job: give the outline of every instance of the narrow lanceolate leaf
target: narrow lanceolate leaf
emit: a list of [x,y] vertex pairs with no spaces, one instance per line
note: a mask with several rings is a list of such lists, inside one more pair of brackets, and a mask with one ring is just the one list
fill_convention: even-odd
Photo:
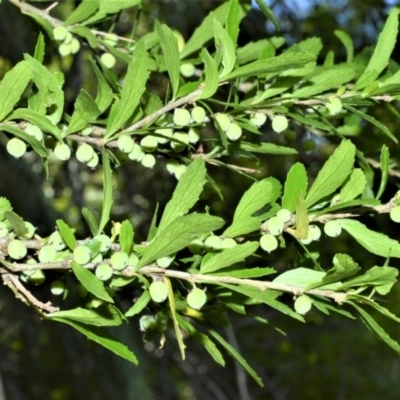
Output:
[[202,50],[201,57],[203,61],[205,66],[204,68],[205,80],[203,84],[203,89],[201,94],[197,99],[205,99],[213,96],[218,89],[219,84],[218,73],[218,69],[217,65],[215,61],[208,52],[205,48]]
[[270,73],[278,72],[282,72],[288,69],[300,68],[311,62],[314,62],[316,58],[314,55],[307,53],[286,53],[273,58],[259,60],[243,66],[235,70],[223,78],[226,81],[240,77],[253,76]]
[[352,68],[346,67],[334,67],[315,76],[309,79],[307,85],[298,89],[293,92],[293,96],[300,98],[307,98],[324,92],[331,89],[336,88],[350,81],[354,76],[355,72]]
[[113,299],[110,296],[106,290],[102,281],[97,278],[94,274],[87,269],[80,265],[75,262],[72,262],[72,270],[74,274],[79,281],[86,290],[98,298],[107,302],[113,303]]
[[376,80],[380,74],[387,66],[396,42],[399,24],[399,14],[400,10],[395,7],[390,11],[389,16],[383,29],[379,36],[378,41],[374,50],[372,57],[363,73],[356,82],[355,90],[360,90]]
[[222,227],[225,222],[220,218],[204,214],[199,214],[193,213],[175,219],[157,235],[147,248],[135,269],[135,271],[159,258],[170,255],[182,249],[191,243],[198,235],[218,229]]
[[298,154],[296,150],[290,147],[280,146],[273,143],[265,143],[267,142],[255,143],[243,142],[241,141],[238,146],[241,150],[252,152],[265,154],[284,155],[293,155]]
[[98,231],[98,223],[95,216],[94,215],[88,208],[84,207],[83,206],[82,213],[82,214],[89,227],[90,231],[93,236],[97,236],[96,235]]
[[45,52],[45,42],[43,34],[40,31],[39,34],[38,39],[36,44],[34,53],[34,57],[39,63],[43,63]]
[[131,317],[140,313],[147,305],[150,302],[151,298],[148,290],[145,290],[142,294],[125,314],[126,317]]
[[222,80],[228,74],[233,70],[236,61],[235,46],[233,42],[228,33],[217,20],[213,19],[213,31],[215,43],[217,50],[217,54],[221,54],[222,60],[223,69],[220,74],[219,79]]
[[340,202],[342,203],[354,200],[357,197],[362,194],[365,188],[367,182],[365,176],[363,172],[360,168],[355,168],[350,175],[344,184],[340,192]]
[[227,267],[244,260],[251,255],[255,253],[258,248],[259,244],[258,242],[249,242],[230,248],[224,250],[214,256],[201,266],[200,272],[203,274],[209,274],[217,271]]
[[308,235],[309,219],[308,221],[307,207],[305,202],[303,193],[299,191],[298,198],[296,209],[295,220],[296,224],[296,228],[293,232],[296,237],[300,239],[306,239]]
[[164,58],[165,63],[171,83],[173,96],[173,100],[175,99],[179,88],[179,75],[180,73],[179,68],[180,64],[178,44],[177,39],[175,35],[169,27],[165,25],[158,26],[158,33],[160,37],[160,42]]
[[380,166],[382,173],[381,181],[380,186],[378,192],[375,199],[379,199],[382,195],[383,194],[386,187],[387,182],[389,174],[389,150],[387,146],[383,145],[381,150],[380,161]]
[[187,169],[181,177],[171,199],[166,206],[159,225],[159,232],[168,225],[175,219],[180,216],[187,214],[190,209],[195,205],[198,200],[206,182],[206,170],[204,161],[200,158],[198,158],[189,165]]
[[91,63],[96,76],[98,86],[97,93],[95,101],[99,110],[103,112],[108,108],[111,103],[113,99],[113,92],[102,74],[94,61],[90,58]]
[[351,37],[348,33],[341,30],[335,30],[334,33],[337,38],[341,41],[345,48],[347,53],[347,63],[351,63],[353,59],[354,53],[354,47],[353,42]]
[[102,152],[103,176],[103,201],[102,208],[101,217],[98,230],[98,234],[100,234],[109,220],[112,204],[113,203],[112,196],[113,188],[112,171],[108,154],[106,149],[103,149]]
[[264,0],[255,0],[258,6],[263,13],[266,18],[270,19],[273,24],[275,25],[276,29],[280,30],[281,28],[278,20],[275,16],[272,10],[267,6],[267,2]]
[[82,89],[75,102],[74,107],[74,111],[72,115],[67,129],[66,134],[67,135],[77,132],[87,127],[90,122],[95,120],[101,113],[96,103],[87,92]]
[[284,187],[284,194],[282,198],[282,208],[287,209],[293,212],[295,211],[298,200],[299,193],[303,193],[304,197],[307,191],[308,182],[307,173],[305,168],[303,164],[299,163],[295,163],[288,172],[286,180]]
[[330,195],[339,187],[340,187],[349,175],[353,167],[355,156],[355,146],[348,140],[341,141],[341,143],[324,165],[318,174],[315,181],[309,191],[305,199],[307,207],[310,207],[323,198]]
[[113,118],[110,117],[107,124],[107,132],[106,137],[108,138],[124,125],[133,114],[140,103],[141,98],[146,89],[146,83],[149,76],[148,63],[148,55],[143,42],[139,42],[133,54],[131,62],[129,64],[127,73],[125,77],[123,87],[121,91],[121,99],[116,102],[113,106]]
[[121,225],[119,237],[119,241],[121,246],[121,250],[128,254],[132,251],[133,242],[134,236],[134,232],[133,227],[130,221],[128,220],[124,220]]
[[76,246],[76,239],[74,233],[70,227],[62,220],[57,220],[56,223],[58,227],[61,236],[64,242],[66,243],[70,250],[74,250]]
[[83,22],[90,17],[95,14],[99,6],[99,0],[83,0],[69,16],[65,22],[65,25],[71,25]]
[[32,69],[30,63],[26,61],[22,61],[17,64],[9,71],[6,73],[0,83],[0,122],[12,111],[14,106],[20,99],[32,77]]
[[236,48],[238,35],[239,34],[240,14],[240,10],[239,1],[237,0],[231,0],[226,21],[226,25],[225,27],[231,39],[235,46]]
[[135,355],[122,343],[118,341],[109,335],[108,332],[99,327],[90,326],[86,326],[82,324],[65,319],[59,318],[53,318],[54,321],[58,321],[67,324],[71,326],[78,331],[82,333],[89,339],[97,343],[111,351],[121,357],[137,365],[138,361]]
[[358,221],[349,219],[340,220],[342,228],[348,232],[356,241],[370,252],[383,257],[391,257],[400,258],[400,244],[398,241],[394,240],[383,234],[368,229],[365,225]]

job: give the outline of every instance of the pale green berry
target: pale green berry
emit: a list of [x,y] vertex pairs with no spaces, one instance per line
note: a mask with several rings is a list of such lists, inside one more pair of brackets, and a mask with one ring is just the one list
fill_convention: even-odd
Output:
[[191,116],[188,110],[183,108],[178,108],[174,110],[173,122],[178,126],[185,126],[189,125],[191,117]]
[[117,35],[113,34],[106,34],[104,37],[104,42],[110,46],[115,47],[117,45],[118,41],[119,40]]
[[144,137],[143,137],[140,142],[140,145],[143,151],[146,152],[151,152],[157,149],[158,145],[158,141],[156,137],[154,136],[149,135]]
[[138,264],[139,260],[139,258],[135,253],[131,253],[129,257],[129,260],[128,265],[132,267],[134,267]]
[[63,43],[59,46],[58,50],[59,54],[63,57],[65,57],[71,54],[72,49],[70,44],[65,44]]
[[54,149],[54,154],[56,158],[60,160],[65,161],[69,159],[71,155],[71,150],[70,148],[67,144],[63,143],[58,143]]
[[0,238],[2,238],[6,237],[9,232],[8,227],[4,222],[0,222]]
[[100,250],[101,253],[105,253],[110,250],[111,246],[111,239],[107,235],[101,234],[93,237],[93,239],[98,241],[101,243]]
[[331,115],[335,115],[339,113],[342,109],[343,106],[341,101],[340,99],[336,97],[333,97],[328,100],[330,101],[326,103],[326,106],[328,110]]
[[71,44],[73,36],[72,36],[71,32],[68,31],[64,40],[64,44],[69,44],[67,45]]
[[250,118],[250,122],[257,127],[259,127],[263,125],[266,121],[267,120],[267,116],[265,114],[256,112],[258,113],[251,114]]
[[194,254],[200,254],[202,251],[204,247],[204,246],[203,242],[199,239],[195,239],[188,245],[188,249]]
[[93,259],[92,257],[91,263],[99,263],[103,261],[103,257],[101,253],[98,253]]
[[125,153],[129,153],[133,150],[134,146],[134,142],[132,138],[132,137],[125,135],[124,136],[120,136],[117,141],[117,145],[118,149]]
[[239,125],[234,122],[232,122],[226,132],[227,137],[232,141],[235,141],[239,139],[242,135],[242,129]]
[[171,141],[171,148],[176,152],[180,152],[184,150],[185,146],[189,144],[189,135],[183,132],[175,132],[172,137],[173,141]]
[[168,268],[174,260],[175,257],[167,256],[165,257],[163,257],[156,260],[157,265],[161,268]]
[[110,69],[114,67],[116,63],[116,58],[110,53],[103,53],[100,58],[100,60],[105,67],[109,69]]
[[285,116],[281,115],[277,115],[279,116],[274,116],[272,120],[272,129],[277,133],[279,133],[287,129],[288,127],[288,120]]
[[110,261],[112,268],[116,270],[122,270],[126,268],[128,266],[129,262],[129,256],[125,252],[119,251],[117,252],[116,252],[111,256]]
[[140,330],[141,332],[152,331],[156,329],[157,327],[157,323],[155,317],[151,315],[144,315],[140,318],[139,322]]
[[310,244],[313,240],[312,236],[311,235],[310,230],[308,230],[307,235],[308,236],[304,239],[300,239],[300,242],[306,245]]
[[175,178],[176,178],[178,181],[181,177],[185,172],[187,168],[188,167],[182,164],[178,166],[174,173]]
[[169,128],[160,128],[155,131],[156,135],[157,134],[161,136],[155,136],[158,143],[161,144],[165,144],[169,142],[172,137],[173,133],[173,129]]
[[79,245],[74,249],[73,254],[73,258],[75,262],[81,265],[85,265],[85,264],[89,263],[92,257],[92,253],[90,248],[84,245]]
[[187,298],[187,302],[188,306],[194,309],[198,310],[200,309],[206,304],[207,298],[205,291],[198,288],[194,288],[188,295]]
[[62,251],[64,248],[65,250],[66,245],[63,240],[59,231],[55,231],[49,236],[48,240],[48,244],[55,248],[58,251]]
[[185,63],[180,65],[180,72],[182,76],[187,77],[191,77],[194,75],[195,71],[195,67],[193,64],[187,63]]
[[42,141],[43,137],[43,133],[41,129],[38,127],[34,125],[30,124],[28,124],[25,129],[25,132],[31,136],[33,136],[36,140],[41,141]]
[[200,139],[200,131],[196,128],[191,127],[188,132],[188,134],[189,142],[193,144],[197,143]]
[[326,235],[331,237],[335,237],[339,236],[342,230],[341,226],[340,221],[336,220],[329,220],[324,226],[324,231]]
[[221,249],[222,245],[222,240],[219,236],[211,235],[204,241],[204,248],[208,251],[213,250],[217,250]]
[[54,261],[57,255],[57,251],[53,246],[49,245],[46,245],[42,247],[38,253],[38,256],[39,262],[43,263],[47,263],[52,262]]
[[27,256],[27,248],[24,242],[20,240],[13,240],[8,244],[7,248],[7,252],[10,257],[16,260],[20,260]]
[[261,236],[259,243],[260,241],[260,247],[265,251],[270,252],[276,250],[278,247],[278,241],[274,235],[268,233]]
[[281,209],[277,212],[276,217],[279,219],[283,222],[285,223],[289,222],[292,217],[292,212],[286,209]]
[[53,281],[51,285],[51,293],[54,295],[58,296],[63,294],[65,289],[65,284],[62,282],[58,280],[54,281]]
[[128,155],[128,158],[134,161],[139,161],[144,157],[144,153],[142,149],[139,145],[135,143],[132,150]]
[[87,143],[83,143],[83,144],[79,146],[76,152],[76,157],[78,160],[78,161],[86,163],[90,161],[93,157],[95,153],[93,148],[88,144]]
[[58,26],[53,29],[53,35],[55,40],[60,41],[64,41],[66,38],[68,32],[66,28],[63,26]]
[[87,136],[91,135],[92,131],[93,133],[93,128],[89,126],[89,127],[86,128],[81,131],[81,135],[83,136]]
[[12,138],[7,142],[7,146],[6,146],[8,153],[16,158],[20,158],[21,156],[25,154],[27,148],[25,142],[18,138]]
[[164,282],[158,281],[154,281],[150,284],[149,291],[151,299],[155,302],[160,303],[166,300],[168,296],[168,291],[167,287]]
[[31,275],[29,276],[28,281],[31,284],[39,285],[43,283],[45,280],[45,275],[43,271],[41,270],[35,270],[35,272]]
[[303,315],[310,311],[310,310],[312,306],[312,301],[310,297],[306,295],[301,295],[295,300],[294,305],[295,311],[300,314]]
[[195,106],[191,111],[191,115],[193,120],[198,123],[202,123],[204,120],[206,116],[206,112],[204,108],[199,106]]
[[221,129],[222,131],[226,132],[229,128],[231,124],[231,121],[228,115],[221,113],[217,114],[214,115],[216,116],[214,116],[217,123]]
[[174,174],[177,169],[178,169],[181,164],[178,160],[174,159],[169,159],[166,164],[166,168],[167,170],[170,174]]
[[237,244],[237,243],[234,239],[230,238],[226,238],[222,240],[221,247],[223,249],[232,248],[236,246]]
[[271,217],[266,223],[267,228],[269,232],[270,233],[275,236],[276,236],[280,235],[283,231],[284,227],[284,223],[282,220],[275,216],[276,217]]
[[77,38],[73,38],[70,44],[71,49],[71,53],[74,54],[78,53],[78,52],[80,49],[80,42]]
[[30,239],[34,236],[36,228],[29,222],[24,222],[25,228],[26,226],[27,231],[24,235],[18,236],[24,239]]
[[111,266],[107,264],[103,263],[105,264],[101,264],[96,267],[95,274],[100,280],[105,281],[109,280],[112,276],[113,274],[113,270]]
[[321,235],[321,229],[316,225],[309,225],[309,234],[314,242],[320,239]]
[[97,166],[99,162],[99,158],[97,153],[95,151],[93,155],[93,156],[90,161],[86,163],[88,167],[92,168],[93,169]]
[[156,162],[156,158],[151,154],[145,154],[141,161],[140,161],[142,165],[146,168],[150,168],[151,169],[155,166]]
[[390,213],[390,217],[393,222],[399,223],[400,221],[400,206],[395,206],[395,207],[391,209]]

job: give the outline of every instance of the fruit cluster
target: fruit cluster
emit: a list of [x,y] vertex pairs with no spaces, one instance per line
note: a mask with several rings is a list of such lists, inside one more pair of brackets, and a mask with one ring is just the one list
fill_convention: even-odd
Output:
[[67,30],[64,26],[60,25],[53,29],[53,36],[56,41],[60,42],[58,50],[60,55],[63,57],[65,57],[71,54],[77,54],[80,49],[80,43],[78,39],[74,37],[71,32]]

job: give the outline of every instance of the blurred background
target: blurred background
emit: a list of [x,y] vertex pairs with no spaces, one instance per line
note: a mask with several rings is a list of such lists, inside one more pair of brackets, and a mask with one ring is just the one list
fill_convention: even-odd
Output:
[[[262,306],[249,310],[249,316],[232,317],[233,330],[220,330],[230,343],[237,348],[263,379],[265,386],[260,389],[227,354],[225,369],[214,363],[203,349],[187,337],[187,359],[182,361],[171,330],[167,332],[167,344],[160,350],[158,337],[143,343],[137,319],[125,327],[109,330],[136,353],[140,361],[138,368],[117,357],[65,326],[41,320],[26,306],[14,298],[8,288],[0,285],[0,400],[100,400],[112,398],[150,400],[253,400],[326,399],[351,400],[400,399],[400,358],[365,328],[359,320],[352,321],[333,315],[327,317],[316,311],[307,314],[307,324],[301,324]],[[0,195],[9,198],[16,212],[37,226],[42,236],[53,232],[56,219],[61,217],[77,229],[81,238],[90,235],[79,212],[83,205],[99,212],[102,198],[101,170],[91,171],[73,159],[65,163],[50,161],[50,178],[46,180],[39,160],[31,153],[21,162],[10,157],[1,144],[5,141],[0,136]],[[267,2],[281,23],[282,31],[278,31],[255,6],[241,24],[239,45],[274,36],[284,36],[287,46],[314,36],[321,37],[324,47],[320,55],[321,62],[331,49],[339,62],[346,59],[345,50],[333,31],[342,28],[353,38],[356,52],[373,45],[390,9],[398,1],[370,0],[276,0]],[[165,170],[165,160],[159,158],[153,171],[130,162],[118,169],[112,220],[118,221],[128,218],[134,223],[138,239],[145,239],[156,204],[165,205],[177,182]],[[335,138],[324,138],[316,132],[308,132],[298,126],[292,127],[294,134],[277,135],[266,125],[263,132],[270,141],[298,149],[298,155],[287,157],[271,156],[245,161],[244,165],[260,170],[256,177],[274,176],[283,182],[290,166],[298,160],[305,164],[313,177],[334,148]],[[152,30],[156,19],[179,31],[187,40],[208,13],[222,2],[201,0],[144,0],[137,30],[139,36]],[[24,52],[32,54],[41,27],[6,0],[0,3],[0,76],[21,59]],[[379,170],[373,170],[383,142],[390,147],[392,173],[383,201],[388,200],[399,189],[398,180],[400,175],[398,146],[390,142],[374,127],[355,119],[351,139],[371,161],[369,180],[375,186],[379,185]],[[96,82],[87,63],[88,52],[84,48],[76,56],[60,59],[56,47],[46,36],[46,64],[53,70],[61,68],[66,76],[67,111],[71,110],[74,100],[82,85],[89,91],[95,90]],[[254,182],[247,177],[225,169],[210,167],[209,172],[223,192],[224,202],[207,186],[198,208],[210,205],[212,212],[229,220],[241,195]],[[335,252],[349,253],[363,268],[382,264],[384,260],[367,253],[345,234],[336,239],[324,238],[310,249],[313,253],[321,252],[320,264],[328,269]],[[381,103],[369,108],[368,112],[387,125],[399,140],[399,103],[394,103],[392,108]],[[282,270],[299,254],[296,245],[289,243],[288,248],[265,258],[265,265]],[[400,240],[398,228],[385,216],[362,219],[370,227]],[[122,13],[114,30],[121,35],[128,35],[138,14],[136,9]],[[43,285],[33,288],[36,296],[56,302],[61,302],[50,294],[49,285],[58,274],[52,273]],[[54,10],[53,16],[64,19],[78,2],[63,0]],[[397,284],[390,297],[383,299],[389,309],[400,315],[399,297],[400,291]],[[152,90],[162,93],[165,77],[154,73],[151,83]],[[383,323],[388,333],[400,341],[399,326]],[[393,55],[395,62],[400,63],[400,41]],[[125,293],[120,302],[132,301],[132,295]],[[268,324],[256,321],[257,314],[267,320]],[[35,2],[39,8],[52,3]],[[103,29],[108,30],[110,23],[104,23]],[[123,73],[123,64],[116,69]]]

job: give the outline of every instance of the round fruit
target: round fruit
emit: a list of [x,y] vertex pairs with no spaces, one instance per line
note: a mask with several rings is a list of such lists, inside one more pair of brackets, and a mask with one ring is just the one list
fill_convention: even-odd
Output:
[[288,142],[292,142],[296,139],[297,135],[296,134],[293,130],[287,129],[284,133],[284,137]]
[[58,41],[62,41],[65,40],[66,37],[68,32],[66,28],[63,26],[57,26],[57,27],[53,29],[53,33],[54,39]]
[[193,120],[198,123],[202,123],[204,120],[206,116],[206,113],[204,108],[199,106],[195,106],[191,111],[191,115]]
[[133,149],[135,144],[132,138],[132,137],[125,135],[120,137],[119,137],[117,141],[117,146],[119,149],[120,150],[125,153],[130,153]]
[[103,253],[107,252],[111,247],[111,240],[107,235],[101,234],[94,237],[93,238],[93,239],[98,241],[101,243],[100,252]]
[[223,249],[232,248],[236,246],[237,244],[237,243],[234,239],[230,238],[226,238],[222,240],[221,247]]
[[93,133],[93,128],[89,126],[89,127],[86,128],[81,131],[81,135],[83,136],[87,136],[91,135],[92,131]]
[[278,245],[278,241],[274,235],[270,234],[264,234],[260,239],[260,247],[265,251],[270,252],[277,249]]
[[139,145],[135,143],[133,149],[128,155],[129,159],[133,160],[134,161],[139,161],[144,157],[144,153]]
[[58,50],[59,54],[63,57],[65,57],[71,54],[71,45],[62,43],[59,47]]
[[195,71],[195,67],[194,65],[189,63],[185,63],[180,65],[180,72],[182,76],[187,77],[191,77],[194,75]]
[[305,315],[311,309],[312,305],[312,301],[310,297],[306,295],[301,295],[296,299],[294,303],[294,307],[296,312],[302,315]]
[[285,223],[289,222],[292,217],[292,212],[286,209],[281,209],[277,212],[276,217],[279,219],[284,223]]
[[105,67],[109,69],[113,68],[115,66],[116,62],[116,58],[112,54],[108,53],[103,53],[100,58],[100,60]]
[[97,166],[99,162],[99,158],[97,153],[95,151],[94,154],[92,158],[88,163],[87,161],[87,166],[93,169]]
[[176,170],[175,169],[174,175],[177,180],[179,180],[184,172],[185,172],[187,168],[188,167],[182,164],[181,165],[180,164]]
[[279,116],[274,116],[272,120],[272,128],[276,133],[280,133],[288,128],[288,121],[286,117],[282,115],[277,115]]
[[141,163],[144,167],[148,168],[152,168],[155,166],[156,162],[156,158],[151,154],[145,154],[141,161]]
[[129,260],[128,265],[132,267],[134,267],[138,264],[139,260],[138,256],[135,253],[131,253],[129,257]]
[[259,127],[263,125],[266,121],[267,120],[267,116],[265,114],[261,113],[255,113],[250,116],[250,122],[257,127]]
[[310,244],[313,240],[309,230],[308,229],[307,236],[305,239],[300,239],[300,242],[306,245]]
[[168,268],[174,260],[174,257],[166,256],[167,257],[158,258],[156,262],[159,267],[162,268]]
[[198,310],[202,308],[205,304],[207,300],[207,297],[205,291],[198,288],[194,288],[188,295],[187,298],[187,302],[188,306],[194,309]]
[[400,221],[400,206],[395,206],[395,207],[391,209],[390,213],[390,217],[393,222],[399,223]]
[[222,131],[226,132],[229,128],[231,124],[231,121],[228,115],[220,113],[215,115],[215,119]]
[[76,152],[76,158],[81,162],[88,163],[93,157],[95,153],[93,148],[88,144],[87,143],[83,143],[83,144],[79,146]]
[[181,165],[178,160],[174,159],[169,159],[166,164],[166,168],[167,170],[170,174],[174,174],[175,172],[179,167]]
[[31,275],[29,276],[28,281],[29,283],[33,284],[38,285],[42,284],[45,280],[45,275],[43,271],[41,270],[35,270],[35,272]]
[[324,231],[327,236],[331,237],[335,237],[339,236],[342,230],[340,223],[340,221],[336,220],[329,220],[324,226]]
[[48,240],[48,244],[55,248],[58,251],[62,251],[66,246],[59,232],[60,231],[55,231],[49,236]]
[[80,49],[80,43],[78,39],[77,38],[73,38],[70,44],[71,49],[71,53],[74,54],[78,53],[78,52]]
[[42,141],[43,137],[43,133],[41,129],[38,127],[34,125],[28,124],[25,129],[25,132],[31,136],[33,136],[36,140],[41,141]]
[[199,239],[194,239],[188,246],[188,248],[192,254],[200,254],[202,251],[204,246],[203,242]]
[[56,158],[62,161],[65,161],[69,159],[71,155],[71,151],[69,146],[66,144],[62,143],[58,143],[54,149],[54,154]]
[[24,258],[27,254],[27,248],[25,244],[25,243],[20,240],[13,240],[8,244],[7,249],[8,255],[12,258],[16,260],[19,260]]
[[65,287],[64,283],[58,280],[54,281],[53,281],[51,285],[51,293],[54,295],[61,295],[64,293]]
[[312,240],[315,241],[319,240],[321,236],[321,229],[316,225],[309,225],[309,236],[311,236]]
[[8,233],[8,228],[6,224],[2,222],[0,222],[0,238],[4,238]]
[[239,125],[234,122],[233,121],[226,132],[227,137],[231,140],[234,141],[239,140],[242,135],[242,129]]
[[25,142],[24,142],[18,138],[12,138],[7,142],[7,146],[6,146],[8,153],[16,158],[20,158],[23,154],[25,154],[27,148]]
[[172,137],[173,133],[173,129],[169,128],[160,128],[155,131],[156,135],[157,134],[161,136],[156,136],[156,139],[159,144],[165,144],[169,142]]
[[173,119],[174,124],[178,125],[179,126],[187,126],[190,122],[191,116],[188,110],[186,109],[180,108],[178,108],[174,110],[174,114]]
[[219,236],[211,235],[204,241],[204,248],[208,251],[213,250],[217,250],[221,249],[222,245],[222,240]]
[[149,291],[151,299],[155,302],[160,303],[166,300],[168,296],[168,291],[167,287],[164,282],[158,281],[154,281],[150,284]]
[[27,231],[24,235],[20,236],[21,238],[26,239],[30,239],[34,236],[36,228],[29,222],[24,222],[25,228],[26,226]]
[[103,261],[103,257],[101,253],[99,253],[94,257],[92,258],[91,263],[99,263]]
[[341,101],[340,99],[336,97],[332,97],[326,105],[326,106],[328,110],[331,115],[335,115],[339,113],[342,109],[343,106]]
[[150,315],[143,315],[140,319],[139,321],[140,329],[143,332],[150,330],[150,331],[153,330],[157,328],[157,323],[154,316]]
[[128,266],[129,262],[129,256],[125,252],[119,251],[113,254],[110,259],[111,265],[113,269],[118,270],[122,270]]
[[49,245],[46,245],[42,247],[38,253],[38,256],[39,262],[43,263],[47,263],[52,262],[54,261],[57,255],[57,251],[56,250],[53,246]]
[[314,140],[310,138],[309,139],[305,139],[302,144],[303,150],[307,152],[307,151],[311,151],[315,150],[316,146],[316,144]]
[[113,274],[113,270],[111,266],[107,264],[101,264],[96,267],[95,274],[100,280],[105,281],[109,280],[112,276]]
[[119,40],[117,35],[113,34],[106,34],[104,37],[104,43],[108,44],[110,46],[115,47],[117,45],[118,41]]
[[156,137],[154,136],[149,135],[144,137],[143,137],[140,142],[140,145],[143,151],[148,152],[150,152],[156,150],[158,146],[158,141]]
[[64,44],[68,44],[68,46],[71,42],[73,37],[71,33],[71,32],[68,31],[64,40]]
[[185,148],[185,144],[188,145],[189,143],[189,139],[188,134],[187,134],[183,132],[175,132],[173,135],[172,139],[176,140],[178,141],[171,141],[171,148],[176,152],[180,152]]
[[266,224],[267,228],[272,235],[277,236],[281,234],[284,228],[284,223],[281,219],[276,216],[274,216],[269,219]]
[[82,245],[79,245],[74,249],[73,254],[73,258],[75,262],[81,265],[85,265],[85,264],[89,263],[92,257],[92,253],[90,248],[86,246]]
[[188,134],[189,142],[193,144],[197,143],[200,139],[200,131],[196,128],[191,127],[188,132]]

